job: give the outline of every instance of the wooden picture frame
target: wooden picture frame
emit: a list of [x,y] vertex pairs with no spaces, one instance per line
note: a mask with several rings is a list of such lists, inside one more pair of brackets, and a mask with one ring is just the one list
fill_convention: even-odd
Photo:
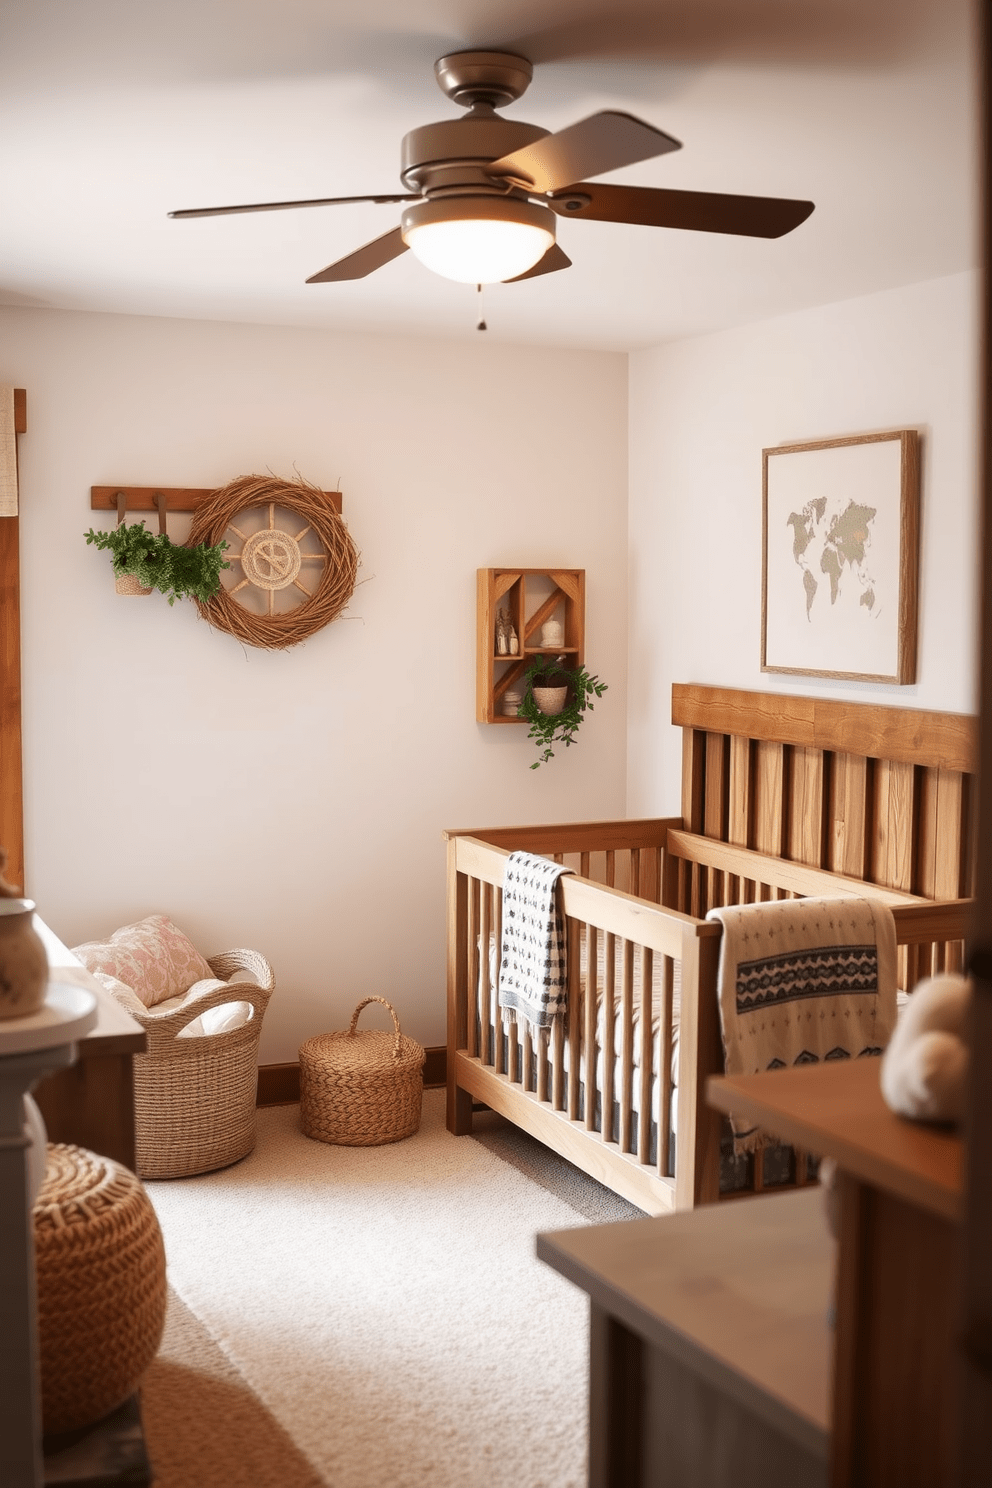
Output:
[[919,485],[919,436],[915,429],[777,446],[763,450],[761,671],[902,684],[914,683],[916,676]]

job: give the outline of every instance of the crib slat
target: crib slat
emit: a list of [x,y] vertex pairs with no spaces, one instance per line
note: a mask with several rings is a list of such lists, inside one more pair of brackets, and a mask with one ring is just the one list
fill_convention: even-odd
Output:
[[552,1105],[557,1112],[565,1109],[565,1086],[563,1053],[564,1045],[564,1033],[561,1018],[555,1020],[555,1022],[550,1032],[550,1047],[552,1071]]
[[726,840],[728,825],[729,752],[727,736],[721,733],[709,732],[705,735],[704,774],[703,835],[719,840]]
[[683,913],[691,913],[692,871],[692,865],[680,858],[678,862],[678,886],[676,908]]
[[580,853],[580,876],[587,878],[589,877],[590,859],[590,854],[587,850]]
[[548,1039],[546,1030],[540,1030],[535,1047],[536,1065],[536,1093],[539,1101],[547,1102],[549,1098],[548,1089]]
[[523,1026],[521,1083],[525,1089],[531,1090],[530,1073],[533,1056],[533,1042],[529,1022],[525,1021]]
[[830,839],[828,843],[828,867],[836,872],[859,878],[866,878],[868,873],[869,820],[873,782],[873,769],[865,757],[838,751],[833,757],[832,775]]
[[515,1084],[520,1080],[519,1069],[519,1031],[517,1022],[513,1021],[507,1028],[508,1049],[507,1070],[508,1079]]
[[683,726],[681,805],[684,829],[693,832],[702,832],[704,775],[705,731]]
[[758,851],[780,856],[784,855],[787,820],[786,799],[786,773],[785,744],[763,739],[756,745],[756,764],[754,782],[756,797],[754,820],[755,846]]
[[467,906],[467,930],[470,1000],[474,1000],[475,1008],[467,1019],[467,1051],[470,1057],[477,1056],[479,1049],[479,1035],[484,1026],[484,1019],[481,1014],[481,992],[480,975],[481,965],[479,933],[479,895],[480,885],[478,879],[470,877],[468,881]]
[[638,869],[639,897],[655,903],[659,901],[659,875],[658,871],[659,851],[656,847],[640,848],[638,854]]
[[654,1041],[652,1032],[653,952],[642,946],[640,957],[641,966],[640,1025],[639,1036],[640,1054],[640,1109],[638,1127],[638,1159],[644,1166],[650,1163],[651,1096],[652,1082],[653,1050]]
[[752,756],[751,739],[732,734],[729,746],[728,824],[727,840],[737,846],[750,847],[753,841],[752,818],[753,797],[752,782]]
[[914,766],[900,761],[878,760],[875,772],[875,815],[871,877],[877,882],[890,887],[911,891],[913,886]]
[[597,1056],[596,1041],[597,992],[598,980],[598,933],[596,927],[587,923],[585,928],[586,940],[586,972],[584,990],[584,1006],[583,1069],[585,1086],[584,1119],[585,1128],[591,1131],[596,1129],[595,1099],[597,1086],[596,1075]]
[[616,854],[614,849],[608,849],[605,854],[606,862],[606,884],[610,887],[615,887],[616,871],[616,864],[615,862]]
[[657,1169],[659,1176],[670,1176],[669,1152],[671,1140],[672,1068],[674,980],[674,959],[665,955],[662,963],[658,1081],[659,1085],[659,1103]]
[[825,814],[826,788],[823,752],[816,748],[795,746],[792,751],[790,794],[787,827],[787,856],[816,868],[825,867]]
[[620,1119],[620,1144],[622,1152],[627,1153],[631,1151],[631,1136],[633,1071],[633,943],[624,938],[621,942],[621,1086]]
[[569,919],[567,923],[567,973],[569,1069],[568,1074],[568,1115],[570,1120],[579,1120],[581,1063],[582,1009],[582,982],[580,966],[580,926],[578,921]]
[[494,942],[496,949],[496,983],[492,992],[495,1049],[494,1050],[494,1067],[502,1070],[501,1016],[498,1005],[498,978],[502,955],[502,889],[494,887],[492,893],[492,929]]
[[479,933],[482,949],[478,982],[481,1023],[481,1044],[480,1055],[483,1064],[496,1065],[499,1014],[495,1007],[490,975],[491,901],[492,888],[488,883],[480,883]]
[[615,966],[616,940],[614,934],[606,933],[604,945],[604,978],[602,1003],[603,1011],[603,1071],[602,1094],[602,1121],[601,1128],[604,1141],[613,1142],[613,1108],[615,1096],[615,1018],[616,1014],[615,991]]

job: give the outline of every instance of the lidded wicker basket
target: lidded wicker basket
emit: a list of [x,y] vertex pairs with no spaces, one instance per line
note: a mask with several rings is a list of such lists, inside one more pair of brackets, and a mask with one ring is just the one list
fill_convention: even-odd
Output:
[[[418,1042],[401,1033],[399,1021],[391,1003],[374,995],[360,1002],[353,1013],[349,1030],[314,1036],[300,1047],[302,1130],[307,1137],[337,1145],[365,1146],[388,1144],[412,1135],[420,1128],[425,1050]],[[372,1002],[382,1003],[392,1015],[395,1033],[356,1029],[359,1013]]]

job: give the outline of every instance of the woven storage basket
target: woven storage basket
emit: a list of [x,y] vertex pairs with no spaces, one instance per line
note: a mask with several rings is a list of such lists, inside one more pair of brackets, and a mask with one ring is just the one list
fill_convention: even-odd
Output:
[[[239,947],[207,959],[214,976],[225,981],[239,971],[248,971],[254,979],[205,992],[167,1014],[144,1007],[131,989],[118,983],[112,990],[117,1001],[144,1027],[147,1037],[147,1053],[133,1056],[137,1171],[143,1180],[189,1177],[235,1163],[254,1150],[256,1131],[257,1052],[263,1017],[275,983],[272,968],[259,952]],[[182,1037],[184,1027],[208,1008],[239,1000],[249,1003],[254,1013],[248,1022],[226,1032],[200,1037]]]
[[165,1318],[166,1280],[164,1247],[155,1211],[137,1176],[118,1163],[76,1146],[49,1143],[46,1175],[33,1210],[36,1261],[43,1420],[45,1433],[64,1433],[100,1420],[132,1394],[159,1347]]
[[[418,1042],[402,1034],[395,1010],[383,997],[368,997],[357,1005],[348,1030],[320,1035],[310,1039],[300,1047],[302,1129],[306,1136],[332,1144],[355,1146],[382,1145],[413,1135],[420,1128],[425,1050]],[[392,1014],[395,1032],[355,1030],[360,1012],[372,1002],[382,1003]]]

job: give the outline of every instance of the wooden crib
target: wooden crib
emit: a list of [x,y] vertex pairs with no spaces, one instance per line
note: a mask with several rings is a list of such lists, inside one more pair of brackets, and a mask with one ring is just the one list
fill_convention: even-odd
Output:
[[[491,1107],[651,1214],[713,1201],[720,1196],[722,1119],[705,1104],[705,1079],[723,1068],[716,987],[720,926],[704,918],[709,907],[807,895],[860,894],[882,899],[894,911],[902,986],[908,990],[931,971],[962,966],[972,872],[968,826],[976,728],[970,717],[678,685],[673,690],[673,721],[683,727],[683,817],[448,832],[448,1126],[456,1135],[470,1132],[474,1103]],[[495,1005],[503,873],[512,849],[547,855],[577,870],[560,881],[567,933],[569,1019],[537,1050],[525,1030],[502,1030]],[[796,1153],[775,1183],[806,1181],[806,1155]],[[762,1187],[765,1164],[749,1160],[745,1191]]]

